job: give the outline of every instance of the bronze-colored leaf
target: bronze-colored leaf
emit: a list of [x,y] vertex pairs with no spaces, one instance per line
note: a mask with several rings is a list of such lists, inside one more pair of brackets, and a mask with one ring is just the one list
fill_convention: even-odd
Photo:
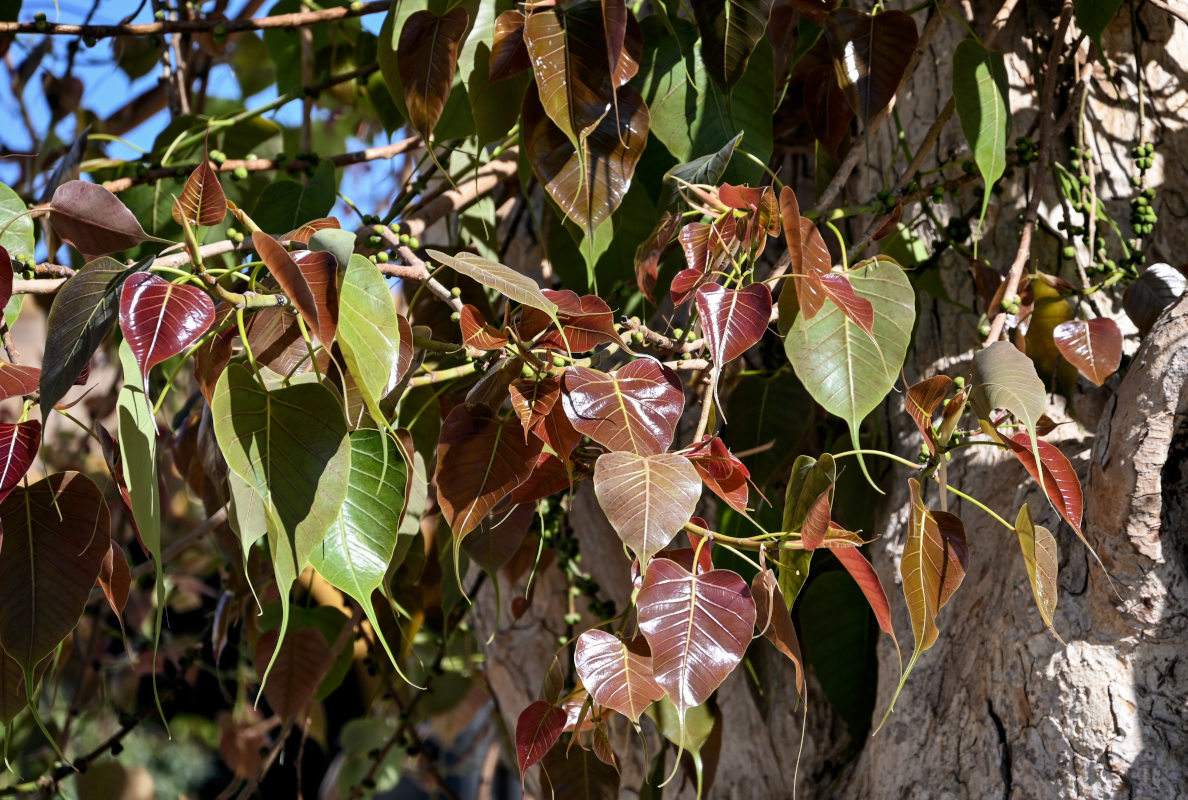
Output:
[[459,52],[469,24],[469,13],[460,4],[444,15],[438,15],[426,10],[418,11],[409,16],[401,30],[396,56],[410,123],[417,132],[428,139],[441,116],[453,85]]
[[494,82],[508,78],[532,67],[524,40],[524,32],[525,18],[522,12],[515,9],[502,12],[495,20],[494,36],[489,57],[489,81]]
[[650,359],[636,359],[610,374],[584,367],[573,367],[566,370],[563,380],[565,413],[576,430],[613,451],[624,451],[647,455],[664,452],[672,442],[684,403],[684,394],[679,380],[671,370]]
[[311,334],[316,336],[327,346],[335,339],[339,312],[338,265],[333,255],[327,251],[301,251],[291,254],[272,237],[258,231],[252,234],[254,247],[289,299],[297,309]]
[[852,8],[837,8],[825,20],[825,33],[833,58],[838,82],[844,91],[853,111],[866,123],[889,104],[898,89],[918,40],[916,24],[910,15],[902,11],[885,11],[872,16]]
[[288,632],[277,651],[279,631],[274,629],[261,633],[255,647],[255,661],[258,674],[264,675],[269,659],[273,659],[269,677],[263,688],[263,693],[273,711],[284,720],[293,720],[310,704],[321,680],[329,670],[332,663],[330,648],[323,633],[313,626]]
[[601,454],[595,465],[594,478],[595,492],[599,503],[615,531],[644,565],[654,554],[665,547],[692,515],[701,493],[701,479],[690,461],[679,453],[659,453],[647,456],[623,452]]
[[184,223],[194,226],[210,227],[221,223],[226,216],[227,206],[226,199],[216,172],[208,161],[203,161],[188,177],[180,195],[175,199],[172,209],[173,220],[180,225]]
[[773,570],[765,569],[756,574],[751,585],[751,593],[756,606],[756,624],[762,634],[770,640],[777,650],[793,662],[796,673],[796,689],[798,696],[804,692],[803,658],[800,651],[799,642],[789,610]]
[[1028,505],[1024,503],[1017,517],[1015,527],[1024,558],[1029,581],[1043,622],[1058,640],[1063,643],[1053,626],[1053,619],[1058,599],[1058,547],[1055,538],[1047,528],[1034,525]]
[[1122,335],[1116,323],[1108,318],[1101,317],[1086,321],[1068,321],[1057,326],[1053,332],[1054,341],[1061,354],[1095,385],[1100,386],[1116,371],[1121,361],[1122,349]]
[[909,387],[905,395],[905,407],[920,431],[930,452],[936,453],[936,443],[932,423],[932,418],[938,406],[945,396],[953,381],[947,375],[937,375],[919,382]]
[[637,723],[646,707],[664,695],[664,690],[655,682],[652,672],[652,660],[644,642],[629,643],[612,634],[596,629],[585,631],[578,639],[574,656],[575,667],[579,678],[598,704],[618,712]]
[[109,190],[97,184],[76,180],[67,182],[58,187],[51,200],[50,221],[58,235],[85,255],[98,256],[125,250],[155,238],[146,234],[132,212]]

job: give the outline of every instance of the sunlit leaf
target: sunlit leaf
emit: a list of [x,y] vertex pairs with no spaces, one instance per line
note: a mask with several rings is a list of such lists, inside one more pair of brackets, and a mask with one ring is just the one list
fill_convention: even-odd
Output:
[[[42,424],[37,420],[29,420],[21,423],[0,423],[0,501],[7,497],[26,475],[34,460],[41,442]],[[0,542],[4,533],[0,529]]]
[[[280,237],[281,239],[306,244],[310,244],[313,237],[320,231],[341,231],[341,225],[338,219],[334,217],[324,217],[307,222]],[[318,251],[321,249],[312,246],[311,250]],[[354,240],[353,234],[344,232]]]
[[550,319],[536,308],[524,308],[518,330],[525,340],[544,334],[535,339],[533,346],[577,353],[590,351],[603,342],[617,344],[622,342],[615,328],[613,313],[605,301],[596,295],[579,295],[569,290],[543,290],[542,294],[557,306],[557,316],[564,334],[554,329],[548,331]]
[[1003,408],[1013,414],[1027,429],[1035,459],[1040,460],[1036,425],[1046,409],[1047,400],[1044,384],[1037,374],[1033,362],[1009,342],[997,341],[977,352],[974,357],[975,382],[970,397],[971,405],[980,420],[989,425],[990,412],[996,408]]
[[378,267],[368,259],[356,254],[351,257],[340,288],[337,339],[348,367],[372,416],[380,425],[386,419],[379,403],[398,382],[400,322],[390,290]]
[[700,322],[715,364],[720,367],[740,356],[759,341],[766,330],[772,307],[771,293],[765,284],[756,282],[737,290],[728,289],[716,283],[704,285],[697,290],[696,299]]
[[1053,620],[1058,598],[1058,547],[1055,538],[1047,528],[1034,525],[1028,505],[1024,503],[1016,519],[1015,528],[1023,555],[1029,580],[1042,621],[1059,641],[1060,639],[1053,626]]
[[904,402],[907,411],[914,421],[931,453],[936,453],[936,435],[933,430],[932,419],[937,407],[944,398],[953,381],[947,375],[937,375],[914,384],[907,389]]
[[838,8],[831,12],[825,19],[825,34],[833,59],[838,82],[853,110],[865,123],[888,106],[898,89],[918,39],[916,24],[910,15],[902,11],[884,11],[872,16],[852,8]]
[[752,51],[765,33],[773,2],[766,0],[693,0],[692,7],[701,35],[701,55],[710,74],[726,90],[733,88],[743,75]]
[[0,232],[0,244],[11,256],[22,255],[33,258],[35,250],[34,228],[32,218],[26,213],[28,209],[24,200],[7,185],[0,183]]
[[1042,469],[1042,479],[1036,468],[1036,463],[1028,433],[1022,432],[1009,437],[1001,437],[1001,441],[1022,464],[1033,479],[1042,484],[1042,488],[1054,507],[1082,539],[1083,493],[1075,468],[1059,448],[1045,441],[1036,442]]
[[623,714],[636,723],[649,705],[664,695],[664,691],[653,679],[651,656],[645,651],[640,653],[638,643],[627,643],[616,636],[594,628],[585,632],[578,638],[574,658],[576,670],[579,678],[598,704]]
[[991,194],[990,188],[1003,174],[1006,167],[1007,144],[1011,122],[1007,76],[1003,53],[986,49],[980,42],[973,38],[964,40],[957,45],[952,57],[953,77],[953,94],[962,129],[985,185],[979,220],[984,219]]
[[27,396],[37,391],[41,373],[40,368],[23,365],[17,365],[4,361],[0,361],[0,400],[6,399],[10,397]]
[[142,373],[145,377],[154,366],[180,353],[202,336],[214,321],[214,306],[209,296],[202,290],[186,284],[174,284],[148,272],[131,275],[123,284],[120,303],[120,327]]
[[494,37],[489,57],[489,81],[494,82],[508,78],[530,68],[531,64],[524,40],[524,29],[525,19],[523,13],[517,10],[508,10],[500,14],[495,21]]
[[654,292],[659,274],[659,262],[670,245],[678,230],[681,218],[665,210],[652,233],[636,248],[634,266],[637,286],[646,298],[654,303]]
[[516,742],[517,760],[522,777],[528,768],[543,759],[560,737],[566,722],[566,712],[559,707],[544,701],[536,701],[529,705],[518,717],[515,736]]
[[769,568],[756,573],[752,581],[751,592],[756,608],[756,624],[761,634],[767,637],[780,653],[793,662],[796,672],[796,690],[798,695],[803,693],[804,685],[803,659],[795,629],[790,616],[789,607],[779,587],[775,573]]
[[209,161],[204,160],[188,177],[172,208],[173,220],[180,225],[184,222],[192,226],[210,227],[221,223],[225,217],[227,209],[226,199],[216,173]]
[[459,51],[469,24],[469,14],[460,4],[442,16],[426,10],[418,11],[407,18],[401,30],[396,55],[409,121],[415,130],[425,137],[429,137],[442,114],[453,83]]
[[735,456],[718,437],[710,439],[707,448],[687,454],[689,459],[696,469],[705,486],[715,493],[734,509],[740,512],[746,513],[749,496],[748,481],[750,473],[746,466]]
[[[817,460],[805,455],[796,456],[786,489],[781,528],[785,531],[801,530],[812,506],[824,493],[828,496],[836,482],[836,466],[832,455],[825,453]],[[780,588],[790,609],[808,577],[812,555],[812,550],[800,550],[781,554],[786,567],[781,566],[778,576]]]
[[892,638],[898,652],[899,646],[894,632],[888,598],[880,580],[870,563],[856,546],[839,546],[830,549],[858,585],[872,610],[881,630]]
[[526,439],[531,430],[550,414],[560,397],[560,381],[555,378],[546,378],[538,380],[530,380],[524,379],[513,381],[508,388],[511,404],[524,429],[524,435]]
[[496,350],[506,346],[509,341],[505,335],[486,322],[479,310],[472,305],[466,304],[461,310],[459,320],[463,343],[468,346],[483,350]]
[[260,232],[254,232],[252,238],[254,247],[289,300],[297,309],[311,334],[319,338],[327,347],[334,339],[339,311],[338,266],[333,255],[326,251],[299,251],[291,254],[274,239]]
[[1087,321],[1069,321],[1056,326],[1053,335],[1054,341],[1061,354],[1095,385],[1100,386],[1116,371],[1120,363],[1122,352],[1122,335],[1115,321],[1105,317],[1100,317]]
[[75,180],[63,184],[57,188],[51,201],[50,220],[57,234],[85,255],[98,256],[128,249],[155,238],[146,234],[134,215],[117,197],[104,187],[93,183]]
[[625,451],[646,455],[664,452],[672,442],[684,404],[684,394],[679,380],[671,370],[649,359],[636,359],[610,374],[584,367],[573,367],[566,370],[563,380],[564,411],[576,430],[613,451]]
[[505,296],[514,302],[539,309],[555,321],[557,312],[557,305],[546,297],[534,280],[511,268],[501,264],[471,253],[460,253],[455,256],[450,256],[437,250],[427,249],[426,253],[432,258],[440,263]]
[[595,463],[594,488],[600,505],[619,536],[645,565],[657,551],[664,548],[691,517],[701,493],[701,480],[696,470],[687,458],[677,453],[660,453],[644,456],[623,451],[602,454]]

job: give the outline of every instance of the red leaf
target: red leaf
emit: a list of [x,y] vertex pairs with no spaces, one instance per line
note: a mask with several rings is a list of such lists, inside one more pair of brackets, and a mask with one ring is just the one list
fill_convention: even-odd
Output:
[[548,415],[539,421],[533,431],[539,438],[559,456],[567,461],[574,449],[580,441],[582,435],[575,429],[568,416],[564,402],[557,402],[553,407]]
[[258,231],[252,235],[254,247],[289,299],[297,309],[311,334],[316,336],[326,345],[332,342],[336,331],[338,314],[338,272],[336,260],[331,253],[323,251],[315,252],[306,250],[291,254],[272,237]]
[[616,636],[601,630],[593,629],[581,634],[577,641],[574,658],[576,671],[583,684],[598,704],[618,712],[637,723],[642,712],[652,703],[664,696],[664,690],[654,681],[651,656],[646,652],[641,652]]
[[565,413],[576,430],[613,451],[620,450],[646,455],[664,452],[672,442],[684,404],[684,396],[680,381],[671,370],[650,359],[638,359],[609,374],[585,367],[572,367],[566,371],[563,380]]
[[689,268],[680,271],[674,276],[670,285],[670,296],[674,307],[679,307],[692,297],[695,291],[710,280],[710,274]]
[[747,483],[750,473],[743,463],[731,453],[724,443],[718,437],[710,438],[708,448],[689,454],[690,459],[707,487],[739,512],[746,512],[749,495]]
[[788,607],[773,570],[766,569],[756,574],[751,585],[751,594],[756,606],[756,622],[761,634],[767,637],[780,652],[793,662],[796,672],[796,689],[798,694],[803,693],[804,682],[803,661],[795,629]]
[[249,344],[258,364],[266,366],[285,377],[312,370],[312,360],[309,348],[302,339],[295,315],[279,307],[270,307],[253,312],[247,320],[245,326]]
[[13,284],[14,274],[10,255],[5,247],[0,246],[0,308],[5,308],[12,297]]
[[[7,497],[27,473],[38,451],[41,439],[42,428],[39,420],[34,419],[21,423],[0,423],[0,501]],[[4,533],[0,529],[0,538]]]
[[[268,679],[263,688],[263,693],[273,711],[284,720],[292,720],[309,705],[323,676],[328,672],[332,664],[330,648],[323,633],[315,627],[304,627],[286,634],[268,674]],[[254,655],[258,673],[262,675],[277,646],[280,631],[273,629],[261,634],[255,646]]]
[[98,580],[98,584],[104,593],[110,606],[117,616],[121,615],[129,597],[131,582],[131,575],[125,553],[118,543],[112,541],[110,548],[102,563]]
[[648,566],[637,600],[639,626],[652,648],[654,678],[677,708],[682,720],[687,709],[703,704],[740,662],[750,641],[756,618],[756,607],[747,584],[740,576],[728,570],[718,569],[696,576],[674,562],[666,559],[654,559]]
[[935,435],[932,427],[932,418],[939,404],[944,398],[953,381],[945,375],[937,375],[919,382],[908,388],[905,397],[905,406],[923,437],[931,453],[936,453]]
[[280,237],[281,239],[306,244],[318,231],[330,229],[337,230],[341,229],[341,225],[338,219],[334,217],[316,219],[306,223]]
[[801,527],[802,542],[804,549],[810,551],[815,549],[824,543],[830,527],[830,516],[833,488],[832,484],[819,494],[809,507]]
[[191,226],[211,227],[222,222],[226,215],[227,203],[215,170],[208,161],[203,161],[188,177],[180,195],[175,199],[172,209],[173,220],[180,225],[185,221]]
[[764,283],[753,283],[739,290],[729,290],[716,283],[702,286],[697,291],[696,302],[702,327],[716,366],[720,367],[741,355],[752,346],[759,342],[767,328],[772,306],[771,292]]
[[[621,343],[621,339],[616,331],[612,311],[605,301],[594,295],[579,296],[574,292],[567,290],[543,290],[542,294],[557,306],[557,315],[566,334],[569,352],[586,352],[603,343]],[[566,342],[542,310],[526,306],[522,312],[521,321],[518,330],[523,339],[530,339],[544,332],[534,343],[535,347],[566,350]]]
[[509,340],[499,331],[485,321],[478,309],[471,305],[467,304],[460,311],[459,321],[463,342],[468,346],[483,350],[493,350],[500,349],[506,346]]
[[701,480],[695,468],[681,454],[667,452],[645,455],[622,452],[613,452],[600,455],[594,469],[594,487],[599,504],[616,533],[643,564],[668,544],[676,533],[691,518],[701,494]]
[[1101,317],[1088,321],[1071,320],[1057,325],[1053,332],[1053,339],[1061,354],[1092,382],[1100,386],[1116,371],[1120,363],[1122,352],[1122,335],[1116,323],[1108,318]]
[[868,602],[882,631],[894,639],[895,637],[888,598],[877,574],[869,562],[855,546],[838,546],[831,550],[858,585]]
[[50,221],[58,235],[85,255],[96,256],[126,250],[154,237],[147,235],[130,210],[110,191],[97,184],[75,180],[61,184],[55,191],[51,200]]
[[208,403],[212,402],[215,386],[219,377],[229,362],[233,351],[233,342],[236,335],[235,327],[227,327],[206,341],[197,351],[194,356],[194,372],[200,388]]
[[8,362],[0,361],[0,400],[20,396],[27,396],[37,391],[41,373],[39,368],[21,365],[15,365]]
[[522,712],[517,720],[516,733],[516,742],[517,758],[522,777],[528,768],[537,763],[544,757],[558,740],[565,726],[567,717],[564,710],[545,701],[535,701]]
[[529,435],[530,431],[549,415],[560,396],[560,381],[555,378],[546,378],[538,381],[521,379],[512,382],[508,388],[512,406],[523,426],[525,440]]
[[873,337],[873,327],[874,315],[873,306],[870,300],[858,296],[847,277],[840,273],[828,272],[819,276],[819,285],[828,298],[833,301],[853,323]]
[[680,217],[674,215],[670,212],[665,211],[654,229],[647,239],[636,248],[634,261],[635,275],[638,288],[650,302],[655,302],[653,293],[657,282],[659,262],[676,234],[680,223]]
[[145,377],[155,365],[181,352],[205,333],[214,320],[214,306],[208,295],[196,287],[172,283],[149,273],[137,273],[127,279],[122,289],[119,318],[122,331]]
[[[1042,488],[1056,509],[1078,535],[1082,536],[1083,497],[1081,485],[1075,470],[1068,459],[1059,448],[1047,442],[1037,440],[1040,459],[1043,469]],[[1034,480],[1040,481],[1031,444],[1031,438],[1027,432],[1021,432],[1009,437],[1001,437],[1001,440],[1022,464]]]

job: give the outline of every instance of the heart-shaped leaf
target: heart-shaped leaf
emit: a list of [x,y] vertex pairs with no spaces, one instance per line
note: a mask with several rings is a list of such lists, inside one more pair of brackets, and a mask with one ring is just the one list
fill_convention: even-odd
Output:
[[149,273],[139,273],[128,277],[123,286],[120,304],[120,327],[134,355],[143,375],[147,376],[152,367],[181,352],[203,335],[214,321],[214,306],[209,296],[199,288],[183,284],[175,284]]
[[986,49],[976,38],[960,41],[953,54],[953,95],[962,129],[985,185],[982,207],[979,220],[984,219],[991,193],[990,189],[1003,174],[1006,167],[1007,144],[1011,123],[1007,74],[1003,53]]
[[57,188],[51,200],[50,219],[57,234],[85,255],[98,256],[129,249],[143,242],[157,239],[146,234],[132,212],[109,190],[97,184],[75,180],[63,184]]
[[772,306],[770,290],[765,284],[757,282],[737,290],[732,290],[715,283],[703,285],[697,290],[696,299],[700,322],[716,366],[721,367],[738,357],[759,342],[767,328]]
[[664,452],[672,442],[684,404],[684,394],[679,380],[671,370],[650,359],[638,359],[609,374],[585,367],[572,367],[566,371],[563,380],[563,406],[565,413],[576,430],[613,451],[624,451],[647,455]]
[[396,55],[409,121],[415,130],[425,138],[429,137],[441,116],[452,87],[460,48],[467,32],[470,19],[467,10],[460,5],[443,15],[438,15],[426,10],[416,11],[407,18],[401,31]]
[[564,709],[544,701],[536,701],[529,705],[518,717],[516,729],[516,743],[517,759],[522,777],[526,770],[543,759],[560,737],[564,729],[567,717]]
[[121,303],[121,291],[126,278],[144,271],[152,264],[152,258],[128,268],[114,259],[104,257],[89,262],[64,284],[56,295],[46,323],[48,333],[40,378],[40,400],[43,422],[51,410],[81,375],[101,342],[116,321]]
[[1016,519],[1015,528],[1022,551],[1030,584],[1043,622],[1057,639],[1061,641],[1053,626],[1053,619],[1058,599],[1058,547],[1055,538],[1047,528],[1034,525],[1028,505],[1024,503]]
[[273,657],[270,678],[263,687],[263,693],[273,711],[283,720],[294,720],[312,702],[319,683],[332,664],[330,648],[323,633],[314,627],[302,627],[288,634],[278,648],[281,631],[274,629],[262,633],[256,643],[254,655],[258,674],[264,675]]
[[338,267],[334,256],[328,251],[301,251],[291,254],[275,240],[266,234],[258,231],[252,235],[253,246],[290,301],[297,309],[311,334],[317,336],[326,347],[334,340],[339,310]]
[[602,454],[595,463],[594,478],[595,492],[600,505],[619,536],[643,564],[647,564],[654,554],[665,547],[692,516],[701,493],[701,480],[696,470],[686,457],[677,453],[661,453],[644,456],[622,451]]
[[695,18],[701,34],[701,56],[710,75],[725,89],[729,90],[740,80],[746,69],[749,58],[756,45],[765,33],[773,2],[769,0],[693,0],[692,5]]
[[501,419],[487,406],[480,404],[462,404],[453,409],[442,424],[435,481],[443,517],[453,532],[456,546],[501,501],[529,476],[542,448],[542,442],[535,437],[525,438],[517,419]]
[[372,600],[372,593],[380,587],[392,561],[396,547],[407,482],[407,468],[400,455],[397,443],[385,433],[370,428],[350,432],[350,467],[346,496],[321,545],[310,553],[310,562],[323,578],[356,600],[363,609],[394,664],[398,663],[381,630]]
[[545,314],[531,307],[524,309],[518,329],[522,338],[529,339],[545,333],[534,341],[533,346],[577,353],[588,351],[603,343],[620,344],[621,340],[615,328],[613,313],[605,301],[596,295],[580,296],[569,290],[543,290],[542,294],[557,306],[557,314],[564,336],[558,330],[547,330],[550,320]]
[[399,380],[400,319],[388,285],[375,263],[360,255],[351,255],[340,289],[337,339],[348,367],[373,418],[381,426],[386,424],[386,418],[379,404]]
[[918,40],[916,24],[910,15],[902,11],[886,11],[872,16],[852,8],[838,8],[831,12],[825,19],[825,35],[832,53],[837,80],[844,91],[852,109],[865,123],[888,106],[898,89]]
[[637,600],[639,626],[651,647],[654,678],[676,707],[682,721],[688,709],[703,704],[740,662],[750,642],[756,619],[756,606],[746,582],[733,571],[718,569],[695,575],[669,559],[655,559],[648,566]]
[[751,592],[756,608],[756,624],[761,634],[767,637],[779,652],[793,662],[796,672],[796,690],[798,695],[803,693],[804,685],[803,660],[796,631],[789,612],[789,608],[780,589],[774,571],[769,568],[756,573],[751,585]]
[[36,664],[49,654],[74,629],[88,601],[110,547],[110,527],[108,507],[101,491],[89,478],[75,471],[54,474],[26,488],[16,488],[0,505],[0,519],[5,536],[0,551],[0,642],[7,653],[20,664],[29,680]]
[[984,426],[992,426],[989,413],[996,408],[1003,408],[1013,414],[1025,427],[1030,437],[1034,459],[1040,462],[1036,427],[1046,408],[1046,390],[1035,369],[1034,363],[1009,342],[997,341],[977,352],[974,357],[975,382],[970,398],[972,407]]
[[[29,420],[21,423],[0,423],[0,501],[7,497],[25,476],[31,466],[40,446],[42,427],[40,420]],[[0,529],[0,538],[4,534]]]
[[1122,352],[1122,334],[1116,323],[1108,318],[1100,317],[1086,322],[1077,320],[1062,323],[1054,329],[1053,338],[1061,354],[1095,385],[1100,386],[1116,371],[1120,363]]
[[639,647],[605,631],[594,629],[585,632],[578,638],[574,658],[576,671],[583,684],[599,705],[617,711],[637,723],[641,714],[652,703],[664,695],[664,690],[655,682],[652,672],[652,659],[647,652],[638,652]]
[[557,306],[543,294],[535,281],[512,268],[471,253],[459,253],[456,257],[428,248],[425,252],[432,258],[440,263],[505,296],[512,301],[541,310],[556,323]]
[[945,396],[953,381],[947,375],[937,375],[914,384],[907,389],[905,396],[905,408],[914,421],[931,453],[936,454],[936,435],[933,429],[932,418],[938,406]]
[[179,225],[187,224],[193,227],[208,227],[220,224],[226,216],[227,202],[216,172],[208,161],[203,161],[188,177],[180,195],[175,199],[172,210],[173,220]]
[[12,364],[4,361],[0,361],[0,400],[21,396],[30,395],[37,391],[42,371],[36,367]]
[[[891,259],[880,255],[855,268],[848,276],[858,296],[871,302],[875,314],[871,335],[857,325],[835,304],[826,304],[816,316],[799,315],[785,338],[785,351],[798,377],[816,401],[832,414],[848,421],[853,441],[857,443],[860,421],[877,406],[894,386],[906,355],[915,318],[914,292],[901,267]],[[860,457],[860,465],[866,475],[865,463]]]
[[504,348],[509,341],[503,333],[487,323],[478,309],[468,304],[461,309],[459,321],[463,343],[468,346],[483,350],[494,350]]
[[1082,539],[1083,493],[1077,473],[1069,460],[1058,447],[1042,440],[1036,442],[1042,467],[1042,478],[1036,467],[1036,463],[1028,433],[1022,432],[999,439],[1023,465],[1032,478],[1039,483],[1054,507]]

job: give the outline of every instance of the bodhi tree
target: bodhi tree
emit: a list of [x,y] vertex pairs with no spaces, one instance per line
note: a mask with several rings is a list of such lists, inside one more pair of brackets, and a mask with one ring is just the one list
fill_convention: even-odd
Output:
[[120,19],[101,3],[71,19],[10,2],[0,26],[12,106],[0,171],[0,297],[5,308],[0,376],[0,714],[7,765],[0,794],[132,797],[136,788],[195,796],[369,798],[412,783],[440,796],[677,797],[1174,796],[1185,783],[1183,676],[1188,428],[1188,309],[1178,257],[1187,176],[1179,160],[1188,30],[1181,12],[1160,0],[877,4],[805,0],[653,2],[153,2]]

